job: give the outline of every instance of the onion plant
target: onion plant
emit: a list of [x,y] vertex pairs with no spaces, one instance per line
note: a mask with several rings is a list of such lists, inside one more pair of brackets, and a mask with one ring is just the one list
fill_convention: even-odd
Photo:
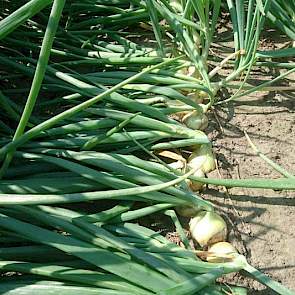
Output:
[[[295,55],[293,47],[272,51],[259,50],[261,35],[269,20],[289,37],[294,38],[292,5],[279,0],[207,1],[122,0],[68,1],[6,1],[4,10],[0,12],[1,70],[0,108],[3,113],[0,122],[0,178],[0,269],[2,273],[0,288],[0,294],[51,294],[59,292],[63,294],[180,294],[246,294],[247,290],[241,287],[217,284],[216,280],[226,274],[243,270],[279,294],[295,294],[280,284],[270,279],[248,264],[243,256],[239,255],[233,261],[224,263],[211,263],[200,260],[191,246],[176,212],[178,207],[192,206],[200,210],[214,212],[215,206],[189,189],[186,179],[212,185],[234,186],[287,190],[295,190],[294,176],[256,150],[261,157],[282,174],[282,179],[217,179],[193,176],[197,168],[181,171],[174,168],[161,157],[161,150],[176,154],[184,149],[189,151],[197,146],[210,146],[210,140],[204,132],[185,126],[181,116],[191,113],[204,115],[212,106],[229,102],[257,91],[273,90],[272,85],[294,72],[294,63],[280,60]],[[155,214],[170,219],[185,247],[177,245],[142,223]],[[219,18],[225,9],[229,13],[234,47],[227,53],[218,34]],[[274,79],[255,86],[249,82],[253,68],[283,69]],[[230,94],[226,99],[221,99],[220,93],[226,88]],[[293,88],[285,85],[284,91]],[[222,75],[225,68],[230,72]],[[13,273],[12,278],[5,273]]]

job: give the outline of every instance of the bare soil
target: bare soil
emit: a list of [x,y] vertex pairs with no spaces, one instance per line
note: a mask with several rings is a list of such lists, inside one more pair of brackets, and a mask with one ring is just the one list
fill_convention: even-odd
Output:
[[[211,114],[211,124],[209,132],[216,153],[219,169],[213,172],[212,177],[233,178],[267,178],[272,179],[282,177],[252,151],[244,135],[245,129],[256,146],[266,155],[295,175],[295,152],[294,148],[295,140],[295,106],[294,93],[277,93],[273,92],[256,94],[239,100],[222,108],[217,108]],[[252,265],[295,291],[295,192],[255,189],[234,188],[227,191],[223,188],[216,189],[209,187],[205,193],[205,197],[217,205],[220,211],[226,218],[231,227],[229,239],[234,243],[240,252],[244,254]],[[251,295],[275,294],[258,283],[239,274],[229,278],[230,282],[234,282],[249,287]]]

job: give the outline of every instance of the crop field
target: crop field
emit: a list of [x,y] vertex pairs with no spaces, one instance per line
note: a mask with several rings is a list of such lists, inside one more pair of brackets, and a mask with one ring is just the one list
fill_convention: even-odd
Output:
[[295,149],[295,1],[273,0],[43,0],[1,0],[0,5],[0,294],[11,295],[245,295],[295,295]]

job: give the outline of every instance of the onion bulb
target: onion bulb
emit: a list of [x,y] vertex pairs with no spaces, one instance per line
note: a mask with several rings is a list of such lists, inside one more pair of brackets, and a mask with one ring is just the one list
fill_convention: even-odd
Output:
[[182,122],[188,127],[194,130],[204,130],[208,125],[208,119],[206,115],[196,110],[187,114],[182,118]]
[[205,173],[207,173],[214,170],[216,166],[215,163],[215,159],[211,146],[207,144],[202,144],[204,145],[200,145],[197,149],[195,149],[188,159],[188,167],[192,169],[194,169],[198,167]]
[[225,241],[227,234],[227,227],[225,222],[221,216],[214,212],[201,211],[194,217],[190,221],[189,226],[191,234],[193,239],[196,240],[201,247],[205,247],[218,242]]
[[229,262],[233,261],[236,257],[238,253],[236,249],[230,243],[226,242],[219,242],[209,247],[208,252],[206,259],[209,262],[218,263]]
[[[204,183],[196,181],[196,180],[187,179],[187,183],[191,190],[194,191],[199,191],[204,187]],[[200,169],[198,170],[193,174],[192,175],[192,176],[201,177],[205,177],[205,176],[204,172]]]

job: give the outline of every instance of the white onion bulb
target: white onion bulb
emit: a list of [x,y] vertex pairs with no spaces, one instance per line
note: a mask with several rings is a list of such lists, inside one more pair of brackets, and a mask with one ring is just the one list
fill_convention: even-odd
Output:
[[225,241],[227,234],[227,227],[225,222],[221,216],[214,212],[201,211],[194,217],[190,221],[189,225],[191,234],[194,240],[196,240],[201,247],[205,247],[218,242]]
[[214,170],[216,167],[215,163],[215,159],[211,146],[207,144],[202,144],[204,145],[200,145],[196,150],[195,149],[188,159],[188,167],[192,169],[194,169],[198,167],[205,173],[207,173]]

